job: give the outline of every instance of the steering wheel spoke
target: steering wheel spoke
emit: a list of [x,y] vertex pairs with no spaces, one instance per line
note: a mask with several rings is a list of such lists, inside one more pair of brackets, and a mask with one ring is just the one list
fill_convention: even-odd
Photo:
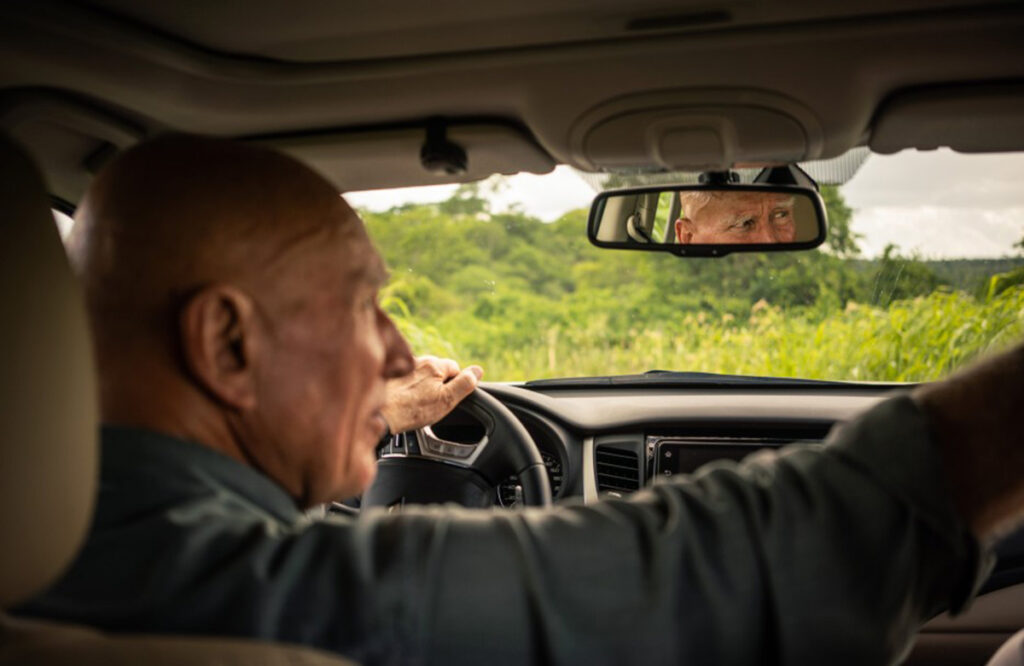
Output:
[[487,506],[493,501],[496,486],[511,475],[518,476],[522,489],[523,503],[528,506],[546,506],[551,504],[551,490],[546,468],[537,446],[528,432],[508,408],[484,390],[478,388],[460,404],[459,408],[467,412],[483,425],[484,433],[480,439],[471,443],[452,441],[439,436],[429,425],[403,437],[415,438],[416,446],[390,447],[378,464],[378,478],[363,496],[364,506],[393,506],[397,503],[424,503],[455,502],[474,507]]
[[448,441],[437,436],[429,425],[416,431],[420,454],[426,457],[436,459],[465,467],[472,467],[481,454],[490,442],[490,437],[485,434],[483,438],[476,443],[470,444]]

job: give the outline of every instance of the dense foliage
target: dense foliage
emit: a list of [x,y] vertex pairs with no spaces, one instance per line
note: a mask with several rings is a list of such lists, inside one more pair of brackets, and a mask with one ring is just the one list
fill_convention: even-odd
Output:
[[1011,342],[1024,334],[1024,289],[1021,271],[993,276],[993,268],[1009,272],[1022,262],[922,262],[890,246],[878,260],[858,259],[858,237],[849,228],[851,212],[836,189],[824,188],[832,226],[830,241],[820,251],[766,255],[742,254],[719,259],[682,259],[657,253],[598,250],[585,238],[586,210],[573,211],[548,224],[518,212],[492,212],[476,186],[463,186],[447,202],[402,206],[383,213],[362,212],[369,229],[394,274],[383,300],[418,353],[433,353],[483,365],[490,380],[633,373],[659,369],[884,381],[909,381],[939,377],[978,354]]

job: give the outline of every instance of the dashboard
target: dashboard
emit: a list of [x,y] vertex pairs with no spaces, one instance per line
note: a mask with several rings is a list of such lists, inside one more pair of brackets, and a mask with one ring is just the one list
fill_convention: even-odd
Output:
[[[664,478],[690,473],[709,462],[722,459],[739,460],[760,449],[822,441],[833,425],[853,417],[884,398],[884,391],[875,388],[838,391],[768,389],[736,391],[655,388],[537,389],[515,384],[483,384],[484,388],[504,403],[523,424],[541,451],[552,485],[552,495],[556,500],[576,497],[590,503],[603,495],[623,496]],[[457,410],[432,428],[437,437],[468,444],[479,440],[483,428],[467,413]],[[511,508],[519,504],[514,476],[501,482],[494,493],[494,505]]]

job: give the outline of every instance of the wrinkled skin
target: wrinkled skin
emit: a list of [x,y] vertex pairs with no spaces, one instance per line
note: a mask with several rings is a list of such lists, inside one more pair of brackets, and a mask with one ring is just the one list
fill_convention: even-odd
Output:
[[[385,428],[386,381],[406,376],[415,366],[409,347],[378,303],[377,293],[388,275],[358,216],[326,181],[296,161],[273,152],[229,142],[184,135],[167,135],[132,149],[115,160],[97,178],[80,207],[70,242],[71,259],[83,279],[98,358],[102,416],[105,423],[143,427],[199,442],[257,468],[282,486],[303,507],[356,495],[371,483],[376,469],[374,448]],[[475,387],[479,373],[457,371],[458,380],[443,384],[452,372],[415,387],[417,397],[391,391],[392,399],[417,405],[415,419],[396,407],[391,419],[414,428],[438,419]]]
[[794,242],[796,235],[796,226],[794,218],[794,200],[792,196],[776,193],[739,192],[721,193],[706,193],[680,192],[682,217],[675,222],[676,242],[682,244],[757,244]]
[[455,361],[431,356],[423,356],[416,359],[414,370],[410,374],[388,381],[386,388],[386,397],[383,415],[391,432],[395,433],[413,429],[438,421],[438,411],[448,412],[474,389],[484,370],[478,366],[470,366],[462,370]]

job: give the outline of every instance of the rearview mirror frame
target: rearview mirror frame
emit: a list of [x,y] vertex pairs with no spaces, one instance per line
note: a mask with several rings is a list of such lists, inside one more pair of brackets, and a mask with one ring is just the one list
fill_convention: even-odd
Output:
[[[816,188],[794,185],[758,184],[731,184],[665,185],[608,190],[597,195],[592,203],[588,219],[588,240],[596,247],[608,249],[620,249],[667,253],[682,257],[720,257],[739,252],[775,252],[808,250],[816,248],[825,241],[827,234],[827,215],[824,203]],[[698,191],[710,192],[727,190],[737,192],[778,193],[808,197],[816,213],[817,233],[813,239],[783,243],[727,244],[702,245],[669,243],[644,243],[598,240],[599,225],[608,200],[615,197],[671,192]]]

